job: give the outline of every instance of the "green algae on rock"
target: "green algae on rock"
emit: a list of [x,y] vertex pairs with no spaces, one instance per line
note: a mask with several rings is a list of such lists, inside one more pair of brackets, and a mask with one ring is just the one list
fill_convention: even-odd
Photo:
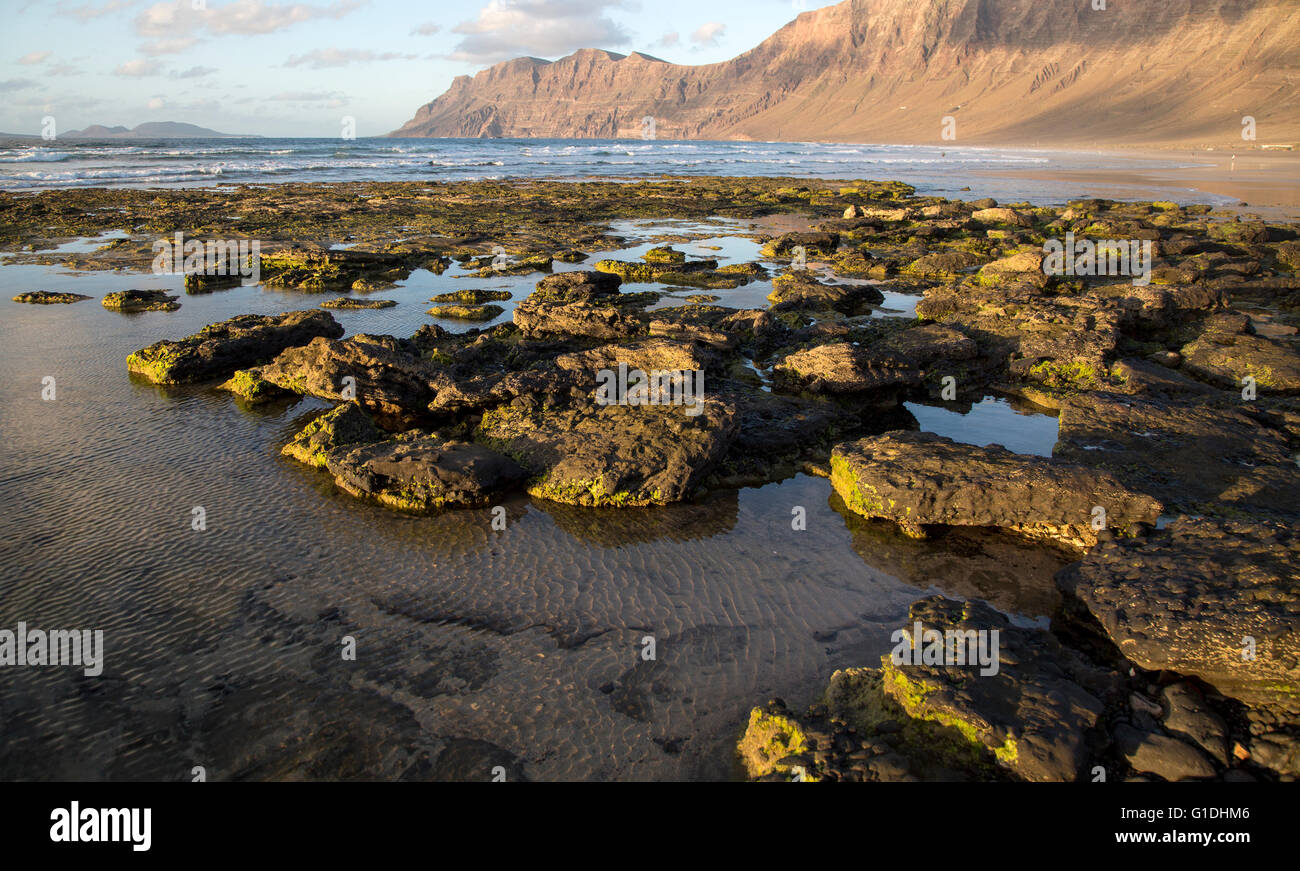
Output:
[[344,331],[329,313],[320,311],[296,311],[277,316],[241,315],[204,327],[199,333],[177,341],[164,340],[130,354],[127,358],[127,369],[159,384],[190,382],[230,377],[236,370],[267,361],[287,348],[307,343],[316,337],[339,337]]
[[472,321],[489,321],[504,313],[504,308],[495,304],[476,305],[446,304],[444,305],[436,305],[427,310],[427,314],[439,318]]
[[255,405],[291,394],[285,390],[262,378],[260,367],[236,370],[231,377],[217,388],[231,393],[246,403]]
[[413,430],[388,440],[357,446],[345,446],[327,452],[325,464],[340,488],[356,496],[372,498],[387,507],[406,512],[419,513],[445,508],[483,506],[503,494],[524,478],[525,473],[514,461],[482,445],[445,439],[433,434]]
[[11,301],[19,303],[42,304],[69,304],[93,298],[85,295],[63,292],[41,291],[29,291],[14,296]]
[[389,308],[397,305],[396,300],[378,299],[360,299],[349,297],[342,297],[324,301],[319,304],[323,308],[341,310],[360,310]]
[[512,292],[503,290],[499,291],[480,289],[465,289],[438,294],[430,298],[430,302],[441,303],[460,303],[468,305],[480,305],[485,303],[508,300],[512,298]]
[[700,413],[691,416],[683,406],[599,405],[586,401],[570,406],[547,407],[525,396],[484,414],[474,437],[512,457],[533,475],[527,491],[538,498],[591,507],[632,507],[681,501],[694,495],[697,486],[726,452],[738,426],[734,409],[715,399],[704,399]]
[[354,403],[346,403],[316,417],[288,443],[284,447],[280,453],[317,468],[325,468],[330,451],[344,446],[381,441],[384,436],[367,413]]
[[151,311],[177,311],[181,305],[175,301],[178,297],[159,290],[126,290],[107,294],[101,301],[103,306],[108,309],[128,313]]
[[1163,506],[1150,496],[1131,490],[1110,474],[1079,465],[1040,457],[1015,454],[997,445],[982,447],[960,444],[931,433],[898,431],[836,446],[831,457],[831,482],[850,509],[863,516],[890,519],[910,534],[924,535],[924,525],[988,526],[1013,530],[1029,536],[1050,538],[1082,549],[1096,544],[1099,528],[1129,531],[1139,524],[1154,525]]

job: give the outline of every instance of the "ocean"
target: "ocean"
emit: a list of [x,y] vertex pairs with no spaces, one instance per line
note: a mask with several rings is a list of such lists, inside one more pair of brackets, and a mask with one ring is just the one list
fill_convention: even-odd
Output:
[[1169,169],[1196,165],[1191,157],[1132,158],[1109,152],[1075,152],[994,148],[814,143],[610,140],[478,139],[356,139],[243,138],[237,139],[32,142],[0,139],[0,191],[22,191],[79,187],[202,187],[224,184],[365,181],[415,181],[448,182],[506,178],[635,179],[665,175],[762,176],[902,180],[926,195],[1050,203],[1085,195],[1154,198],[1227,204],[1236,201],[1184,188],[1125,191],[1085,190],[1080,182],[995,176],[990,173],[1074,171],[1121,168],[1128,171]]

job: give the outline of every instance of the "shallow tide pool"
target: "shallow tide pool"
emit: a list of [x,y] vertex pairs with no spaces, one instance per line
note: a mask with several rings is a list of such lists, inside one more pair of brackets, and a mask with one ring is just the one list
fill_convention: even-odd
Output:
[[[506,765],[512,779],[721,779],[735,777],[733,743],[751,707],[774,695],[807,703],[836,668],[877,664],[910,602],[929,591],[985,598],[1009,613],[1041,618],[1053,609],[1058,557],[1001,534],[957,530],[923,543],[847,513],[825,479],[799,476],[763,487],[719,492],[699,504],[598,512],[515,497],[506,503],[508,527],[494,531],[488,509],[412,518],[358,502],[336,491],[329,477],[279,456],[280,447],[326,404],[303,398],[248,410],[210,386],[164,389],[128,377],[123,358],[135,349],[246,311],[269,314],[316,306],[325,297],[247,287],[182,299],[179,312],[125,315],[101,308],[103,293],[134,287],[180,291],[180,278],[0,264],[0,440],[0,626],[104,630],[107,665],[97,678],[70,668],[7,669],[0,677],[0,779],[189,779],[192,766],[204,765],[210,779],[490,778],[493,765]],[[428,296],[461,286],[510,287],[522,299],[539,276],[467,280],[454,268],[439,276],[419,271],[399,287],[374,294],[400,303],[393,309],[334,313],[349,331],[409,335],[425,322]],[[909,405],[921,425],[1037,454],[1046,442],[1047,423],[986,400],[964,418]],[[72,305],[19,305],[7,298],[34,289],[76,291],[96,298]],[[790,528],[795,506],[806,509],[807,530]],[[41,399],[45,377],[55,378],[56,399]],[[207,529],[192,529],[194,508],[203,508]],[[346,638],[356,641],[355,662],[341,657]],[[647,636],[654,637],[656,659],[642,659]]]

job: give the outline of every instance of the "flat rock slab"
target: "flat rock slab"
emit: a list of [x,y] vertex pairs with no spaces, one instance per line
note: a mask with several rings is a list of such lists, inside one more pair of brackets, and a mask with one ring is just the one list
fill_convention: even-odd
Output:
[[[1108,541],[1058,575],[1058,584],[1086,604],[1124,655],[1145,670],[1167,670],[1198,677],[1224,694],[1250,704],[1295,706],[1300,697],[1300,538],[1292,525],[1267,521],[1183,519],[1144,539]],[[1253,639],[1253,659],[1248,657],[1249,640]]]
[[1242,388],[1244,377],[1254,378],[1257,393],[1292,395],[1300,393],[1300,354],[1293,343],[1247,333],[1215,328],[1213,324],[1201,336],[1181,349],[1184,368],[1195,375],[1222,386]]
[[180,383],[230,377],[236,370],[267,361],[288,348],[306,344],[317,338],[338,338],[344,330],[327,311],[296,311],[277,316],[242,315],[208,326],[195,335],[176,341],[161,341],[127,356],[128,369],[158,383]]
[[342,310],[380,309],[394,307],[398,304],[395,300],[381,299],[362,299],[347,297],[343,297],[325,301],[319,304],[322,308]]
[[12,301],[21,303],[40,304],[69,304],[89,299],[92,297],[79,294],[47,291],[29,291],[13,296]]
[[1054,538],[1078,546],[1089,546],[1097,540],[1092,526],[1097,506],[1105,510],[1105,526],[1122,531],[1137,523],[1154,523],[1160,513],[1160,504],[1150,497],[1126,488],[1114,476],[1079,465],[1040,457],[1015,454],[998,445],[983,447],[960,444],[931,433],[897,431],[836,446],[831,456],[832,484],[850,509],[863,516],[890,519],[907,531],[919,533],[922,525],[991,526]]
[[393,439],[368,445],[340,447],[328,453],[326,466],[341,488],[355,495],[370,497],[389,507],[405,511],[420,512],[449,507],[467,507],[484,505],[523,479],[526,474],[513,460],[481,445],[447,440],[417,431],[411,431]]
[[[1057,458],[1109,472],[1130,488],[1146,491],[1167,505],[1177,506],[1189,513],[1223,512],[1224,508],[1294,512],[1300,474],[1286,435],[1252,404],[1234,399],[1224,402],[1194,397],[1126,397],[1113,394],[1080,393],[1054,403],[1060,410],[1058,442],[1054,453]],[[1032,401],[1053,403],[1051,398],[1027,394]]]
[[985,634],[992,651],[992,631],[997,630],[997,673],[983,675],[978,664],[895,663],[891,654],[882,658],[884,690],[912,717],[952,727],[954,741],[965,740],[1019,777],[1031,781],[1076,781],[1089,759],[1085,738],[1104,710],[1103,702],[1079,682],[1106,685],[1091,666],[1063,647],[1046,631],[1013,626],[1006,617],[982,602],[961,602],[935,595],[912,604],[904,631],[906,644],[911,646],[917,622],[925,633],[974,630]]

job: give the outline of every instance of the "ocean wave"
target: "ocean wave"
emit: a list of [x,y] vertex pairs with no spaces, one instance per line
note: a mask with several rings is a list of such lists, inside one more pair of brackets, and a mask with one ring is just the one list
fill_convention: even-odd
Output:
[[0,163],[41,162],[62,162],[73,157],[72,152],[58,152],[39,149],[41,150],[22,151],[16,152],[0,151]]

